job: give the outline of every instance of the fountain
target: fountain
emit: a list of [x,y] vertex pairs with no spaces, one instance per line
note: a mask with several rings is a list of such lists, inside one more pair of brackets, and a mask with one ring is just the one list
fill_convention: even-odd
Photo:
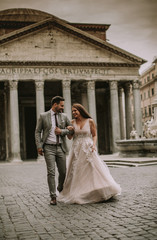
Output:
[[156,157],[157,159],[157,99],[156,99],[153,105],[154,109],[154,119],[152,119],[145,124],[144,129],[144,133],[143,137],[138,136],[138,135],[134,127],[130,134],[130,139],[126,140],[120,140],[116,141],[117,147],[119,151],[119,156],[122,157]]

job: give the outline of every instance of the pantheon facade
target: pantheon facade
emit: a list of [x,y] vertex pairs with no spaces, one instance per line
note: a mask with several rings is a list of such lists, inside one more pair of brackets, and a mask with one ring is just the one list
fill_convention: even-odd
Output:
[[[34,134],[36,123],[40,113],[50,109],[50,102],[52,97],[59,94],[65,98],[65,111],[71,120],[71,107],[74,102],[82,103],[85,106],[96,123],[98,134],[98,150],[99,154],[109,154],[117,152],[116,140],[128,138],[133,127],[137,130],[138,134],[142,135],[141,107],[139,83],[139,67],[145,60],[111,44],[106,39],[106,33],[110,25],[106,24],[95,24],[71,23],[52,15],[38,10],[28,9],[7,9],[0,12],[0,161],[18,161],[38,158],[37,157]],[[133,94],[134,109],[132,114],[131,105],[131,91]]]

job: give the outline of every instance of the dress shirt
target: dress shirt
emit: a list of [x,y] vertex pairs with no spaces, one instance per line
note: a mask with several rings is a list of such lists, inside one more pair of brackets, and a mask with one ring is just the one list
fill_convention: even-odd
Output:
[[[51,110],[51,117],[52,127],[49,134],[48,138],[47,138],[45,143],[50,144],[56,144],[56,139],[57,141],[55,132],[56,124],[55,117],[55,113],[51,108],[50,112]],[[56,116],[58,120],[58,116],[56,114]],[[59,143],[60,141],[60,136],[59,138]]]

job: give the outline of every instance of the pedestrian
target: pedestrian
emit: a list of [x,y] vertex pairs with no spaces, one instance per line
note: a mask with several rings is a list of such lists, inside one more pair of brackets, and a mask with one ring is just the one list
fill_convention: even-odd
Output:
[[101,160],[97,153],[96,148],[97,134],[96,127],[95,123],[86,110],[82,105],[77,103],[72,106],[72,112],[74,119],[72,120],[72,124],[74,128],[74,135],[68,135],[69,139],[73,138],[73,142],[72,147],[69,154],[68,164],[66,178],[63,186],[63,190],[58,197],[58,201],[66,203],[74,203],[81,204],[101,202],[108,199],[121,193],[121,189],[119,185],[115,181],[111,175],[109,170],[105,163]]
[[[73,134],[73,127],[70,127],[71,124],[70,121],[65,113],[62,113],[64,108],[64,98],[60,96],[54,96],[51,101],[51,109],[48,111],[40,114],[37,124],[35,132],[35,137],[37,148],[37,150],[40,155],[44,155],[47,167],[47,178],[50,195],[51,199],[50,204],[55,206],[57,203],[56,198],[56,194],[55,171],[55,163],[57,167],[59,174],[58,181],[58,185],[57,189],[59,192],[62,191],[66,173],[66,152],[68,151],[66,143],[66,138],[64,137],[68,134]],[[69,126],[69,129],[66,127]]]

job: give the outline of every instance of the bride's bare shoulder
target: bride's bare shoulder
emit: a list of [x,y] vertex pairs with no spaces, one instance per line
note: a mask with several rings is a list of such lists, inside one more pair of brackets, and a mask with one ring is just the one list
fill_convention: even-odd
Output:
[[91,118],[89,118],[89,122],[90,124],[94,124],[94,120]]
[[91,128],[95,128],[96,126],[96,125],[93,119],[91,118],[90,117],[89,122]]

